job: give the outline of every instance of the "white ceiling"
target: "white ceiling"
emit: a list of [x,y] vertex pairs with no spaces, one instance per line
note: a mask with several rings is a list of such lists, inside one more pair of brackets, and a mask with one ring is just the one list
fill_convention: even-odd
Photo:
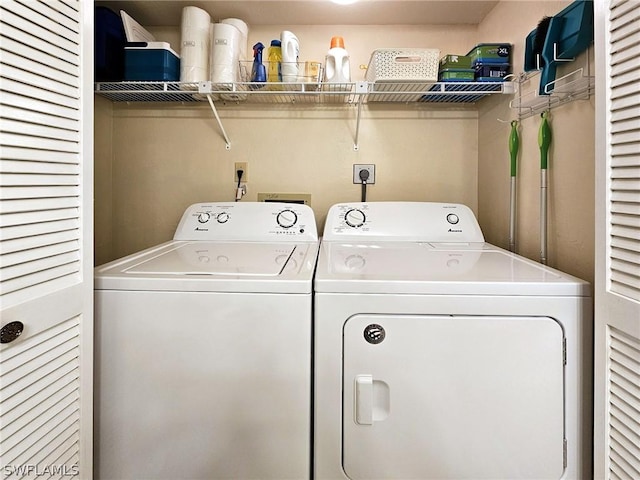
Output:
[[499,1],[492,0],[362,0],[350,5],[337,5],[328,0],[292,0],[282,1],[260,0],[213,0],[209,1],[171,0],[98,0],[95,4],[109,7],[116,11],[124,10],[143,26],[179,26],[182,7],[192,5],[202,8],[208,12],[214,20],[232,17],[240,18],[250,25],[401,25],[450,24],[478,24]]

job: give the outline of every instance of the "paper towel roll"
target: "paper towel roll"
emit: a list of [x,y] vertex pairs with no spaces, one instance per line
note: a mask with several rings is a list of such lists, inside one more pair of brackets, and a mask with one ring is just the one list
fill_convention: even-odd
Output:
[[240,31],[234,25],[223,23],[213,23],[211,39],[211,54],[210,59],[211,79],[212,83],[231,83],[239,81],[239,69],[238,65],[240,52],[239,48],[241,35]]
[[234,25],[239,30],[241,34],[240,45],[240,60],[242,61],[253,60],[247,55],[248,49],[248,39],[249,27],[245,22],[240,19],[234,18],[228,18],[220,21],[223,23]]
[[180,82],[194,83],[209,80],[210,34],[210,26],[211,22],[210,15],[205,11],[197,7],[191,6],[183,8],[182,12],[181,27],[181,61]]
[[[234,83],[241,82],[239,65],[240,45],[241,34],[240,30],[231,24],[221,23],[216,23],[212,25],[211,34],[211,55],[210,60],[211,80],[213,87],[219,90],[237,90],[242,88]],[[233,93],[221,94],[221,98],[235,101],[246,99],[246,94]]]

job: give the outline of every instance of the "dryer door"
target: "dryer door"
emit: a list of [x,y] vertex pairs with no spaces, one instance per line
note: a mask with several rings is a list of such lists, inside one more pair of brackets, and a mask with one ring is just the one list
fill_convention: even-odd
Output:
[[345,322],[343,342],[343,468],[350,479],[474,479],[560,479],[564,469],[564,335],[560,323],[549,317],[357,315]]

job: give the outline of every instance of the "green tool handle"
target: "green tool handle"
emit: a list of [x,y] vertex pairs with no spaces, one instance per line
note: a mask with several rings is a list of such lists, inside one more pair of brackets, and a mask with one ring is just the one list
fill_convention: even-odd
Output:
[[510,173],[511,177],[515,177],[517,172],[517,159],[519,147],[519,138],[517,129],[518,127],[518,121],[514,120],[511,123],[511,131],[509,139],[510,165]]
[[548,153],[551,142],[551,130],[547,120],[548,111],[541,113],[542,121],[541,122],[538,134],[538,143],[540,148],[541,158],[541,169],[546,170],[548,165]]

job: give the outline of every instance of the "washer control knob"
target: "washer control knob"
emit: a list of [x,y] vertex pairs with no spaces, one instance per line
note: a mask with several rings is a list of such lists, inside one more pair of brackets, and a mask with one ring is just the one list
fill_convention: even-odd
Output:
[[223,212],[219,214],[218,214],[216,218],[217,222],[220,223],[226,223],[230,218],[229,214],[227,212]]
[[211,217],[210,213],[204,212],[203,212],[198,215],[197,219],[199,223],[205,223],[209,221]]
[[352,209],[347,211],[345,215],[345,221],[348,226],[356,228],[363,226],[366,220],[365,213],[358,209]]
[[458,223],[459,221],[459,216],[453,213],[449,213],[446,218],[449,223],[454,225]]
[[288,209],[280,211],[277,216],[277,221],[278,225],[284,228],[290,228],[296,224],[298,219],[296,213],[293,211]]

